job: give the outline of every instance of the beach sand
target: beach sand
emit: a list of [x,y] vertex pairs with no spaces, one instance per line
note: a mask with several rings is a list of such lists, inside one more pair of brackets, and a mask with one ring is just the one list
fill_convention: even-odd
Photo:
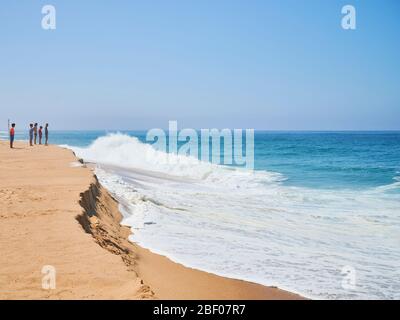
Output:
[[[120,225],[121,217],[117,202],[98,182],[91,169],[81,165],[71,151],[55,146],[38,146],[30,147],[25,143],[17,141],[15,150],[9,149],[8,142],[0,141],[0,299],[301,299],[298,295],[274,288],[239,280],[230,279],[185,267],[128,241],[129,228]],[[42,289],[43,269],[45,265],[53,266],[56,272],[55,281],[55,289]]]

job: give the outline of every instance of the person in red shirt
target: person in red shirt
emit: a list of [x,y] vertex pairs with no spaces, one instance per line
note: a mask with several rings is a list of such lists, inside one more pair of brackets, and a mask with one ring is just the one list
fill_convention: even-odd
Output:
[[12,123],[10,131],[10,148],[13,148],[14,139],[15,135],[15,123]]

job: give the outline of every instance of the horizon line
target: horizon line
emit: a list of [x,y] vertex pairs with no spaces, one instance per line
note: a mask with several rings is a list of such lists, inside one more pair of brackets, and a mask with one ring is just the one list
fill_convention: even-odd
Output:
[[[197,131],[202,130],[210,130],[215,129],[220,130],[227,129],[232,130],[236,129],[243,130],[253,130],[256,132],[328,132],[326,133],[333,132],[400,132],[400,129],[265,129],[243,128],[196,128],[188,128],[184,127],[177,130],[178,132],[185,129],[193,129]],[[122,131],[139,132],[148,131],[154,129],[160,129],[166,131],[170,130],[167,128],[156,128],[142,129],[50,129],[50,131],[55,132],[69,131],[72,132],[74,131],[79,132],[89,132],[108,131],[117,132]],[[24,129],[17,129],[16,132],[23,132],[28,130],[29,128]],[[6,128],[5,130],[0,130],[0,132],[9,132]]]

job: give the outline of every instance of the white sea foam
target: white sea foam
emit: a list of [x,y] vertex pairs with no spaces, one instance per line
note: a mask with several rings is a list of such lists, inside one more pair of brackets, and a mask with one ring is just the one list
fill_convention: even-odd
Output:
[[[119,134],[98,138],[89,148],[72,148],[78,156],[98,164],[97,174],[102,184],[110,190],[120,201],[124,217],[123,223],[132,227],[134,233],[131,240],[189,266],[222,275],[281,287],[315,298],[400,298],[400,203],[399,194],[386,192],[388,188],[398,187],[397,182],[390,186],[363,191],[341,190],[320,190],[308,188],[289,187],[282,183],[283,176],[274,172],[238,170],[206,163],[184,156],[177,156],[174,163],[170,162],[167,154],[156,150],[135,138]],[[352,290],[342,288],[343,276],[340,271],[346,266],[354,267],[356,271],[356,287]]]

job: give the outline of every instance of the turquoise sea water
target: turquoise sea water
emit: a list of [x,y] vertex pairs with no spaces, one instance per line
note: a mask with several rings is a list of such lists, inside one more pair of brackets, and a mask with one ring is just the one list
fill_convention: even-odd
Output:
[[[344,299],[373,298],[400,299],[400,132],[255,132],[255,171],[195,162],[190,157],[180,156],[171,163],[165,153],[151,147],[145,140],[146,132],[125,131],[117,134],[101,131],[59,131],[50,133],[50,142],[71,148],[79,157],[97,164],[96,172],[100,181],[120,202],[125,224],[132,228],[131,240],[185,265],[225,276],[247,280],[267,285],[274,285],[314,298]],[[26,139],[26,133],[17,133],[17,139]]]

